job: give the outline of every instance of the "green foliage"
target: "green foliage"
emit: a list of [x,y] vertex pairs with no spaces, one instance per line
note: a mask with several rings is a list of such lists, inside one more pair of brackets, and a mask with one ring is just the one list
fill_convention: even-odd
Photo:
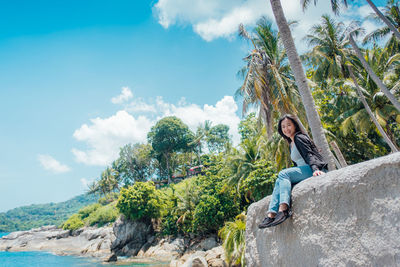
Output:
[[125,185],[132,185],[136,181],[145,181],[151,177],[154,172],[154,165],[151,158],[152,148],[151,144],[128,144],[120,149],[120,154],[118,162],[118,169],[122,177],[122,179]]
[[241,120],[239,124],[238,129],[242,141],[246,139],[251,139],[255,138],[258,134],[257,128],[257,120],[256,115],[254,112],[249,114],[244,118],[246,119]]
[[99,203],[95,203],[82,208],[77,213],[72,215],[69,219],[62,224],[63,229],[75,230],[80,228],[84,226],[93,226],[95,225],[100,227],[108,223],[114,222],[118,216],[118,211],[116,207],[116,201],[103,206]]
[[206,139],[208,148],[211,152],[216,152],[218,153],[223,151],[226,149],[230,142],[230,138],[228,133],[229,129],[229,126],[222,124],[218,124],[210,129]]
[[240,190],[242,197],[243,195],[248,202],[255,202],[260,200],[266,196],[271,194],[273,190],[274,185],[277,175],[277,171],[275,165],[271,162],[263,159],[257,161],[254,165],[254,170],[250,172],[248,176],[244,179],[240,186]]
[[160,163],[160,167],[163,167],[167,172],[167,176],[169,179],[173,171],[170,167],[170,157],[173,152],[182,152],[189,151],[190,147],[188,144],[192,143],[194,138],[193,133],[189,130],[188,126],[175,116],[166,117],[158,121],[155,126],[153,126],[148,134],[148,140],[152,147],[154,155]]
[[105,206],[101,206],[93,211],[85,220],[85,224],[91,226],[96,225],[100,227],[108,223],[114,222],[117,218],[119,213],[116,207],[116,203],[115,202]]
[[173,117],[166,117],[157,122],[155,126],[153,126],[148,134],[148,138],[149,142],[156,153],[163,154],[167,153],[168,154],[175,151],[185,150],[188,149],[188,145],[193,139],[193,135],[186,124],[176,117],[172,116]]
[[156,190],[153,182],[136,182],[134,185],[127,188],[123,188],[120,193],[117,203],[117,207],[122,214],[129,218],[133,220],[143,220],[148,221],[152,218],[157,218],[160,216],[162,207],[161,198],[159,192]]
[[91,195],[81,195],[64,202],[44,204],[36,204],[13,209],[4,213],[0,213],[0,232],[8,232],[26,230],[46,225],[60,225],[73,214],[83,207],[97,201],[98,197]]
[[245,266],[245,238],[246,220],[246,216],[244,212],[239,214],[233,222],[226,222],[223,228],[219,231],[219,235],[223,241],[222,245],[224,249],[226,258],[227,258],[229,265],[234,264],[240,264],[241,266]]
[[65,230],[76,230],[84,226],[85,224],[80,215],[78,214],[73,214],[67,221],[62,224],[62,228]]
[[97,203],[94,203],[94,204],[84,207],[78,211],[78,214],[81,219],[85,219],[85,218],[89,217],[90,214],[94,212],[99,208],[101,207],[101,204]]

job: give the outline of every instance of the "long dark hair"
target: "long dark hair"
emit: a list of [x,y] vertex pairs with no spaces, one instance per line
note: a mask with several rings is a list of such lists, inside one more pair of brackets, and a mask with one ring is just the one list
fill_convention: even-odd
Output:
[[294,115],[290,114],[284,114],[286,115],[282,116],[278,123],[278,132],[289,144],[293,141],[283,133],[281,125],[283,121],[283,120],[288,119],[294,124],[295,128],[295,134],[298,132],[300,132],[306,135],[307,135],[301,128],[299,123],[297,119]]

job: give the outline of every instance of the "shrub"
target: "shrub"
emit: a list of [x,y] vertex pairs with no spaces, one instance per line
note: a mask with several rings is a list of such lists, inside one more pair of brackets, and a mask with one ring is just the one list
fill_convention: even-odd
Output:
[[113,222],[115,221],[118,216],[118,211],[115,206],[115,202],[108,205],[100,207],[93,212],[86,218],[85,223],[87,225],[94,226],[92,225],[102,226],[108,223]]
[[76,230],[84,226],[84,223],[79,214],[73,214],[68,220],[63,223],[62,228],[65,230]]
[[162,203],[160,197],[160,193],[156,190],[153,182],[136,182],[134,185],[127,188],[122,188],[120,195],[117,202],[117,207],[122,214],[129,218],[133,220],[138,220],[149,221],[153,218],[159,218],[161,213]]
[[111,192],[109,193],[103,197],[99,199],[99,203],[104,206],[109,204],[113,202],[118,199],[119,193],[115,192]]
[[99,208],[102,206],[98,203],[94,203],[94,204],[89,205],[85,207],[84,207],[78,211],[78,215],[79,215],[81,219],[83,219],[87,218],[90,214],[94,212]]
[[249,174],[242,182],[240,188],[240,192],[242,196],[244,196],[247,202],[254,202],[259,200],[272,193],[277,174],[276,168],[272,162],[264,160],[258,160],[255,164],[255,169],[249,173]]

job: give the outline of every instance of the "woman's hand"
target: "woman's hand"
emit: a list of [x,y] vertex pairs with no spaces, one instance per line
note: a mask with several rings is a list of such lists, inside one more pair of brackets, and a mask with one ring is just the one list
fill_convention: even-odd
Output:
[[313,175],[314,176],[318,176],[324,174],[324,172],[319,170],[318,170],[314,172]]

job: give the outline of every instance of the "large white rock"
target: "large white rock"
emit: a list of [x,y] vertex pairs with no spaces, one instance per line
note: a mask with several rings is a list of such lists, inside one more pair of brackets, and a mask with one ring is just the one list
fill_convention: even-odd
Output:
[[269,202],[269,196],[256,203],[252,204],[248,209],[246,229],[246,260],[247,266],[257,267],[276,266],[400,266],[400,153],[396,153],[387,156],[350,166],[346,168],[330,172],[321,176],[308,179],[295,186],[292,192],[293,216],[282,224],[275,227],[259,230],[258,225],[266,214]]

